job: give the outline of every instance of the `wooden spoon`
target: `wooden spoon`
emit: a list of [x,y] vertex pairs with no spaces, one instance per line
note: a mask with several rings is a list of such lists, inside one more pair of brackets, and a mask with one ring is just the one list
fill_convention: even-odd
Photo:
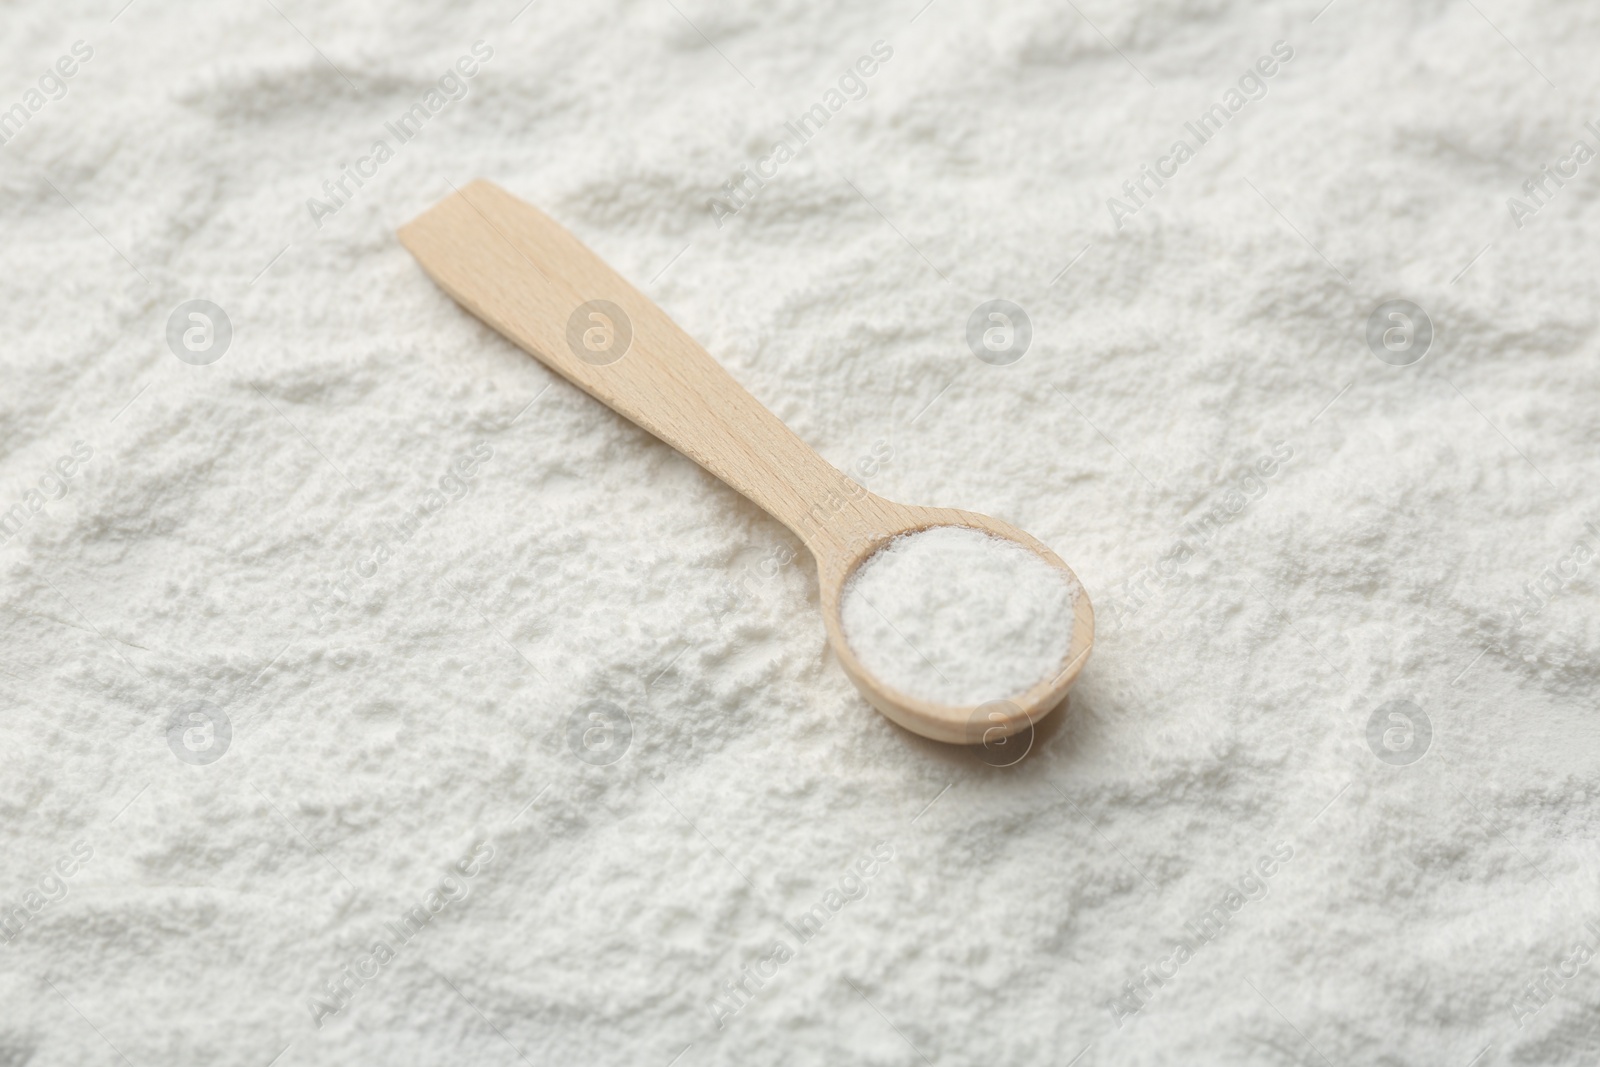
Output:
[[[664,313],[559,224],[490,182],[479,180],[456,192],[398,230],[401,241],[438,285],[463,306],[584,391],[691,458],[789,527],[807,546],[817,562],[822,612],[829,641],[850,678],[873,705],[893,721],[918,734],[945,742],[990,743],[1026,728],[1060,704],[1087,657],[1093,643],[1093,613],[1089,599],[1066,564],[1047,546],[1018,528],[984,515],[951,509],[906,506],[877,497],[832,467],[731,378],[721,366]],[[841,593],[854,570],[884,544],[900,534],[946,525],[970,527],[1023,545],[1060,570],[1079,588],[1073,630],[1058,673],[1017,696],[971,708],[914,699],[883,684],[862,665],[844,636],[840,615]]]

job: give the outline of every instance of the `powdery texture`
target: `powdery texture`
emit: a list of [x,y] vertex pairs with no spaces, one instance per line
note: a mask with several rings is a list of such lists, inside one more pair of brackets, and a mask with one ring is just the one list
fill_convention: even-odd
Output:
[[[522,1063],[676,1064],[1170,1064],[1581,1065],[1594,1061],[1594,962],[1519,1020],[1527,984],[1563,964],[1600,910],[1600,608],[1596,563],[1574,564],[1600,468],[1596,162],[1516,229],[1505,201],[1584,136],[1600,19],[1596,5],[1426,2],[1267,2],[787,4],[619,3],[489,3],[187,5],[40,2],[6,5],[0,105],[10,105],[81,38],[96,54],[0,154],[0,482],[8,509],[83,441],[94,453],[0,553],[0,900],[43,904],[0,955],[0,1063],[156,1065]],[[1071,564],[1098,610],[1097,648],[1070,697],[1014,768],[907,735],[870,709],[828,655],[811,561],[782,528],[690,463],[563,383],[456,307],[398,246],[393,228],[480,174],[547,210],[643,289],[806,440],[888,498],[994,513],[1036,534]],[[720,230],[705,203],[882,38],[895,49],[853,101]],[[482,37],[495,50],[481,74],[318,230],[305,207]],[[1105,204],[1281,38],[1296,56],[1116,231]],[[309,1004],[451,873],[463,888],[318,1030]],[[1395,295],[1422,304],[1438,327],[1431,353],[1410,368],[1380,364],[1364,341],[1372,308]],[[233,348],[210,367],[179,363],[164,341],[170,310],[197,295],[227,307]],[[964,340],[972,310],[998,295],[1027,308],[1033,347],[1008,367],[977,361]],[[1406,767],[1379,761],[1366,740],[1374,709],[1409,698],[1432,719],[1431,749]],[[231,749],[207,767],[173,758],[168,717],[202,698],[231,716]],[[573,757],[567,720],[595,700],[627,709],[632,747],[607,766]],[[1177,972],[1163,960],[1265,856],[1275,872]],[[784,924],[822,903],[882,840],[893,854],[803,947]],[[780,938],[795,951],[722,1029],[709,1006]],[[442,480],[482,442],[492,450],[461,489]],[[1538,612],[1509,616],[1534,581],[1553,588]],[[403,544],[393,530],[420,506],[428,516]]]
[[895,538],[859,567],[845,588],[840,611],[846,637],[857,657],[879,680],[914,698],[971,708],[988,701],[1014,697],[1061,669],[1072,634],[1076,590],[1059,571],[1020,545],[965,527],[939,527]]

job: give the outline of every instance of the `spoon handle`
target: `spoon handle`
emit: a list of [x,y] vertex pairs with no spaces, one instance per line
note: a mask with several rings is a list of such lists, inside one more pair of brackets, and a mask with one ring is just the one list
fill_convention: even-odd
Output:
[[699,344],[573,235],[542,212],[488,181],[476,180],[400,228],[399,238],[433,280],[460,304],[575,385],[690,458],[787,525],[819,558],[839,556],[871,526],[876,498],[829,464],[732,378]]

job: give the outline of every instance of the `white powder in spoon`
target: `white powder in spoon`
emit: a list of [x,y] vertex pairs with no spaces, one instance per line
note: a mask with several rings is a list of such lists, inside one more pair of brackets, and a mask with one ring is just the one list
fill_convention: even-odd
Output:
[[1061,670],[1070,641],[1077,587],[1064,575],[1026,547],[970,528],[947,525],[896,537],[859,567],[843,591],[841,613],[846,639],[864,666],[881,681],[910,697],[966,707],[1019,695],[1038,681]]

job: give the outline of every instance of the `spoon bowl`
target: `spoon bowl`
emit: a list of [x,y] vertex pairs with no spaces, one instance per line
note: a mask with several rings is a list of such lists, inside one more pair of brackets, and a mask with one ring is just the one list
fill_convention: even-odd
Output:
[[[901,505],[863,491],[862,509],[878,518],[872,532],[838,551],[817,554],[821,608],[829,643],[846,673],[864,697],[890,720],[922,736],[941,741],[963,744],[989,744],[1026,728],[1060,705],[1083,667],[1093,643],[1094,622],[1092,605],[1073,572],[1051,548],[1018,527],[986,515],[962,510]],[[1058,669],[1023,692],[977,705],[944,704],[913,697],[883,682],[861,662],[846,637],[841,619],[844,591],[855,571],[882,548],[903,535],[946,526],[966,527],[1021,545],[1058,570],[1076,591],[1072,632]]]
[[[817,562],[823,620],[830,645],[854,684],[887,718],[920,735],[947,742],[986,745],[1032,725],[1060,704],[1093,648],[1093,612],[1089,599],[1067,565],[1042,542],[1006,522],[968,511],[900,505],[871,493],[832,467],[739,385],[660,309],[551,218],[489,182],[480,180],[463,187],[400,229],[400,240],[441,288],[466,308],[563,377],[689,457],[788,526],[807,546]],[[1058,671],[1017,695],[975,706],[945,705],[915,698],[886,685],[862,664],[844,634],[840,607],[848,580],[869,557],[898,536],[940,526],[968,527],[1024,546],[1061,572],[1076,591],[1073,628]]]

